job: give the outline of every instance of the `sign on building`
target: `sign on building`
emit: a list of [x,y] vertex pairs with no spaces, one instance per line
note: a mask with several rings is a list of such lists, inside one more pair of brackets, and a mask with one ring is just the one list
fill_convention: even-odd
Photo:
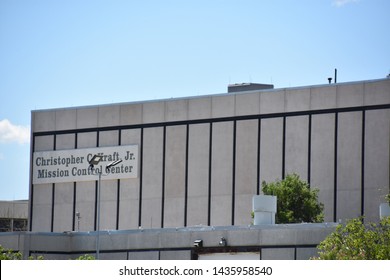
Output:
[[[138,178],[138,145],[128,145],[122,146],[95,148],[66,150],[52,151],[34,152],[33,157],[33,184],[59,183],[68,182],[90,181],[97,180],[98,171],[102,173],[102,180]],[[89,162],[95,154],[103,156],[101,162],[92,169]],[[121,160],[123,161],[117,165],[106,169],[106,167],[110,162]]]

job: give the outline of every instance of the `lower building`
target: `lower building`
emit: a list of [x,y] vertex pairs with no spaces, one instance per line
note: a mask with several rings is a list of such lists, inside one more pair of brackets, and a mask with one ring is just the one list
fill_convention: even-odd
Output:
[[0,235],[0,240],[4,247],[21,250],[25,256],[41,256],[46,260],[63,260],[74,259],[85,254],[96,256],[99,249],[98,258],[108,260],[166,260],[247,259],[268,260],[289,259],[306,260],[316,255],[317,251],[316,246],[329,234],[334,230],[337,224],[333,223],[314,224],[264,225],[214,227],[195,227],[103,231],[99,231],[99,239],[96,231],[90,232],[71,232],[59,233],[27,232],[15,234],[6,234]]
[[18,200],[16,201],[0,201],[0,232],[1,232],[27,231],[28,206],[28,200]]

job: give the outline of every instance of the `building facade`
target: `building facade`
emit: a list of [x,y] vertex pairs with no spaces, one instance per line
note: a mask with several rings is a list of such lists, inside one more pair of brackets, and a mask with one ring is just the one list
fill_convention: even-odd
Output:
[[[132,173],[110,172],[109,177],[102,168],[100,230],[110,230],[185,227],[202,225],[207,226],[238,226],[251,224],[252,196],[261,193],[261,182],[279,180],[291,173],[296,173],[320,190],[319,197],[325,206],[325,222],[332,222],[362,216],[371,221],[379,220],[378,206],[389,189],[390,79],[297,88],[263,90],[154,101],[32,111],[31,171],[29,229],[34,232],[95,231],[97,224],[97,208],[98,176],[72,177],[72,168],[66,174],[62,167],[68,165],[88,172],[88,162],[93,154],[105,154],[113,160],[120,154],[123,160],[126,156],[126,149],[132,149],[133,156],[132,163],[121,163],[122,167],[134,168]],[[76,163],[77,157],[85,157],[82,162]],[[108,157],[101,165],[105,166],[109,161]],[[121,153],[114,150],[123,146]]]

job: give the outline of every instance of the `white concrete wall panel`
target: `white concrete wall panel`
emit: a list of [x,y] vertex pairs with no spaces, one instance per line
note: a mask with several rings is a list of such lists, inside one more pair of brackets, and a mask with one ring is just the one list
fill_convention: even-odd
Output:
[[87,132],[83,133],[78,133],[77,138],[77,148],[81,149],[82,148],[91,148],[96,147],[97,143],[97,132]]
[[141,225],[145,228],[156,228],[161,227],[162,196],[163,158],[163,144],[164,130],[161,126],[156,128],[148,128],[144,129],[143,167],[142,206],[142,220]]
[[147,102],[143,104],[142,116],[143,122],[143,123],[147,123],[164,122],[165,120],[165,102]]
[[333,221],[334,201],[334,168],[335,138],[335,114],[323,114],[319,115],[313,115],[312,118],[311,162],[311,187],[320,189],[319,196],[319,201],[324,203],[324,219],[327,223]]
[[236,116],[252,115],[256,115],[260,113],[260,95],[257,93],[248,93],[244,94],[236,94],[236,98],[235,105],[236,106],[235,111]]
[[98,109],[98,126],[104,127],[105,126],[116,126],[120,124],[120,106],[118,105],[109,105],[105,106],[100,106]]
[[256,194],[257,186],[257,174],[258,172],[257,168],[258,150],[258,120],[249,120],[245,121],[237,121],[236,130],[236,164],[235,168],[236,174],[236,184],[235,186],[237,194]]
[[[73,220],[73,195],[74,183],[59,183],[55,185],[55,191],[54,198],[55,202],[54,207],[53,232],[62,232],[72,230]],[[75,225],[75,230],[77,230],[77,218]]]
[[[124,145],[136,144],[141,145],[141,129],[126,129],[121,131],[121,144]],[[140,149],[140,146],[139,147]]]
[[52,135],[49,135],[45,136],[37,136],[35,137],[34,148],[34,152],[45,151],[50,151],[54,149],[54,136]]
[[120,131],[116,130],[104,131],[99,132],[99,147],[104,147],[117,146],[119,143],[119,132]]
[[237,194],[236,192],[235,199],[235,218],[234,225],[249,225],[252,223],[252,219],[251,215],[252,211],[252,199],[254,194]]
[[204,97],[202,98],[197,98],[189,99],[188,108],[188,118],[191,119],[206,119],[211,118],[212,105],[211,98],[212,97]]
[[235,95],[222,95],[218,96],[218,95],[212,97],[212,117],[215,118],[226,117],[235,115]]
[[251,223],[251,217],[252,205],[251,206],[252,196],[256,194],[257,188],[257,177],[258,169],[257,171],[258,145],[258,120],[250,120],[246,121],[237,121],[236,134],[236,149],[235,182],[235,225],[247,225]]
[[212,195],[211,200],[210,220],[210,224],[214,226],[229,225],[233,224],[232,223],[232,195],[231,194],[227,195]]
[[164,214],[164,227],[178,227],[184,225],[184,208],[185,190],[186,180],[185,176],[186,164],[186,140],[187,126],[173,126],[166,128],[166,145],[165,168],[165,191]]
[[343,219],[357,217],[361,216],[361,181],[362,139],[362,112],[348,112],[346,113],[340,113],[338,119],[338,134],[337,181],[337,219]]
[[139,104],[125,104],[120,106],[120,125],[128,125],[139,124],[143,122],[142,118],[143,116],[143,106],[140,102]]
[[365,173],[364,180],[365,192],[364,190],[365,214],[366,220],[377,222],[379,221],[379,205],[381,202],[385,202],[384,197],[389,191],[390,182],[389,182],[390,136],[390,109],[380,110],[366,111],[365,140],[365,158],[364,167]]
[[141,228],[147,228],[145,229],[154,228],[161,228],[161,217],[162,203],[161,198],[143,198],[142,203]]
[[63,130],[74,129],[76,128],[77,114],[77,110],[75,109],[62,109],[64,110],[59,110],[55,111],[56,130]]
[[336,108],[337,104],[337,87],[333,85],[329,85],[327,86],[312,87],[311,89],[310,108],[312,110],[319,110],[323,109]]
[[47,131],[54,131],[56,127],[56,123],[55,112],[54,110],[50,110],[46,111],[39,111],[33,112],[32,117],[32,131],[36,132]]
[[32,220],[33,224],[32,229],[33,232],[51,232],[52,204],[52,184],[43,184],[41,185],[34,185],[34,202],[32,212],[33,210]]
[[231,224],[232,208],[232,181],[233,159],[233,122],[213,123],[212,156],[211,190],[211,225],[227,225]]
[[189,126],[188,169],[188,182],[187,223],[188,226],[197,225],[207,225],[208,219],[208,205],[209,173],[209,152],[210,124],[198,124]]
[[308,177],[308,148],[309,116],[298,116],[296,117],[290,117],[286,118],[286,142],[285,153],[286,151],[285,160],[285,175],[295,173],[299,175],[301,179],[307,181]]
[[186,120],[188,117],[188,100],[184,99],[178,99],[174,100],[166,101],[165,103],[166,121],[177,121]]
[[120,180],[120,199],[119,204],[119,225],[118,229],[134,229],[138,228],[139,220],[138,221],[139,213],[139,180],[129,179]]
[[80,223],[80,231],[94,231],[95,219],[95,199],[96,195],[95,188],[95,181],[91,182],[78,182],[76,185],[76,212],[79,212],[81,216]]
[[56,150],[65,150],[74,149],[75,147],[75,134],[71,133],[73,134],[60,134],[56,136]]
[[260,182],[264,181],[269,182],[281,179],[282,175],[282,168],[283,134],[283,118],[273,118],[271,119],[262,119],[261,124],[261,133],[260,156]]
[[98,107],[83,107],[85,108],[81,108],[77,109],[77,120],[76,124],[78,129],[93,127],[96,127],[98,124]]
[[365,90],[364,95],[364,105],[373,105],[386,104],[390,104],[390,79],[387,79],[387,80],[379,82],[366,82],[364,85]]
[[264,92],[260,93],[260,114],[264,114],[277,113],[284,112],[285,108],[285,92],[284,90],[280,90],[278,91]]
[[[139,177],[136,179],[126,179],[120,180],[120,187],[119,222],[119,229],[133,229],[138,228],[139,222],[138,218],[139,216],[139,195],[140,181]],[[141,148],[141,129],[129,129],[127,130],[122,130],[121,137],[121,141],[122,145],[133,144],[138,144]],[[138,164],[140,164],[140,159],[138,159]]]
[[184,210],[185,206],[184,197],[165,197],[164,204],[164,227],[167,228],[176,227],[180,227],[184,226]]
[[189,196],[187,202],[187,226],[191,226],[206,225],[208,224],[208,197],[209,196],[206,195],[202,196]]
[[362,106],[364,103],[364,84],[362,83],[351,83],[353,84],[348,84],[338,85],[337,88],[337,107],[339,108],[357,106]]
[[117,180],[101,180],[100,201],[100,230],[116,230],[117,212],[117,197],[118,195]]
[[310,88],[304,88],[300,89],[293,89],[286,91],[285,98],[285,111],[287,112],[300,111],[305,111],[310,109]]

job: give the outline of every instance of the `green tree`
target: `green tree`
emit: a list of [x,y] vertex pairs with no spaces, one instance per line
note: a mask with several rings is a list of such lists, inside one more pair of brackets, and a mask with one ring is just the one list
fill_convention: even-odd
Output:
[[325,240],[320,243],[317,247],[319,251],[319,257],[313,259],[326,260],[390,260],[390,217],[386,217],[381,220],[379,224],[372,223],[365,226],[361,218],[349,220],[346,225],[338,225],[335,231],[328,236]]
[[266,195],[273,195],[277,196],[277,204],[276,223],[290,223],[313,222],[323,222],[324,218],[323,210],[324,208],[323,204],[318,202],[318,194],[319,190],[314,188],[310,188],[309,184],[301,179],[297,174],[288,174],[285,179],[278,181],[269,183],[263,182],[262,185],[262,192]]
[[[23,258],[23,256],[21,252],[19,251],[14,251],[10,249],[7,249],[3,247],[0,244],[0,260],[22,260]],[[30,256],[29,255],[28,260],[42,260],[44,259],[43,256]]]
[[9,249],[6,249],[0,245],[0,260],[21,260],[22,258],[22,253],[18,251],[16,252]]
[[[14,251],[10,249],[7,249],[3,247],[0,245],[0,260],[22,260],[23,258],[22,253],[19,251]],[[95,257],[91,255],[87,254],[83,254],[85,255],[81,255],[77,258],[74,260],[95,260]],[[44,260],[43,256],[31,256],[27,259],[30,260]]]

